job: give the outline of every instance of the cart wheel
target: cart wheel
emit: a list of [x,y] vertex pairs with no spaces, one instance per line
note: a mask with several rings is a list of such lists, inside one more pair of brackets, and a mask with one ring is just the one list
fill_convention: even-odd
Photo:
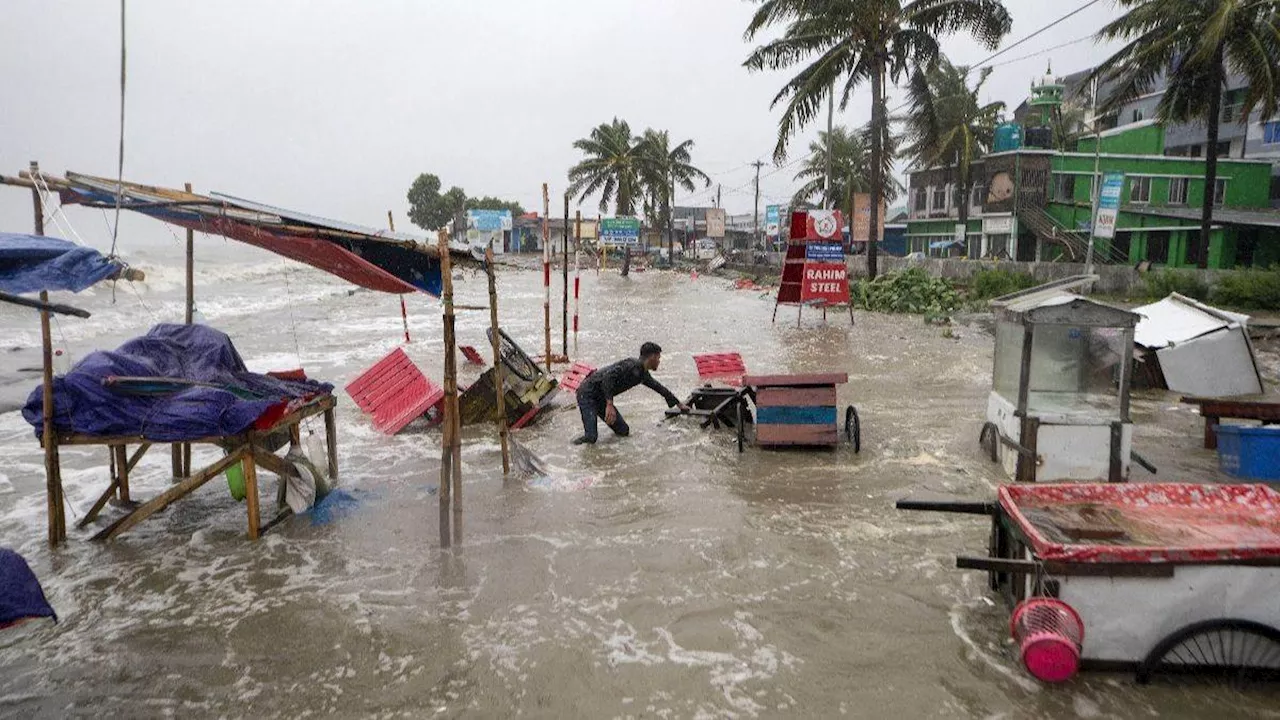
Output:
[[1234,686],[1260,681],[1280,680],[1280,630],[1254,621],[1233,619],[1215,619],[1188,625],[1162,640],[1138,666],[1136,680],[1145,685],[1154,675],[1199,674],[1214,677]]
[[848,441],[852,443],[854,447],[855,453],[860,453],[861,442],[860,419],[855,406],[849,405],[846,410],[845,425],[845,433]]
[[998,448],[1000,440],[999,430],[995,424],[991,422],[987,422],[983,426],[980,432],[980,446],[993,463],[999,461]]
[[[499,353],[502,363],[519,378],[527,382],[533,382],[541,373],[536,363],[503,331],[499,329]],[[486,332],[492,344],[493,338],[493,329],[489,328]]]
[[740,400],[736,405],[736,420],[737,444],[739,453],[744,452],[745,437],[746,429],[745,431],[744,412],[745,400]]

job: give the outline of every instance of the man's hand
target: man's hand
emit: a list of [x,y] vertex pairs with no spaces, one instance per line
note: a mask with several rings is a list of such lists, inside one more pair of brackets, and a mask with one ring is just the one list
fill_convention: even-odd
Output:
[[617,416],[617,412],[612,402],[608,402],[606,406],[605,419],[606,424],[611,425],[615,423]]
[[686,414],[690,411],[690,407],[682,403],[677,403],[677,407],[681,412]]

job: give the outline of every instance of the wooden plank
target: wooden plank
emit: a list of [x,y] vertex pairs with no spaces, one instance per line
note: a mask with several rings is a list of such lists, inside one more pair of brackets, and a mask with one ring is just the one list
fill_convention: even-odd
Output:
[[143,442],[133,456],[129,458],[125,468],[131,471],[145,454],[152,444],[148,442]]
[[114,446],[117,476],[118,490],[118,497],[121,503],[127,503],[131,502],[129,483],[129,468],[126,445],[122,444]]
[[777,388],[762,388],[757,395],[756,403],[757,407],[792,406],[822,406],[835,407],[837,402],[837,395],[835,387]]
[[835,407],[791,407],[759,407],[757,411],[757,423],[761,425],[826,425],[833,428],[837,421],[837,412]]
[[258,540],[260,529],[260,518],[256,466],[254,454],[251,450],[244,454],[242,466],[246,493],[246,504],[248,519],[248,539],[253,540]]
[[830,373],[826,374],[765,375],[744,375],[742,384],[758,387],[792,387],[821,386],[843,384],[848,382],[848,373]]
[[89,511],[77,524],[77,529],[82,529],[93,521],[114,494],[118,486],[117,481],[113,474],[111,483],[106,490],[93,505]]
[[247,448],[239,447],[220,460],[176,484],[98,533],[91,539],[96,540],[110,539],[128,530],[178,499],[192,492],[243,458]]
[[839,434],[834,424],[812,425],[756,425],[756,444],[761,445],[787,446],[792,445],[836,445],[839,441]]

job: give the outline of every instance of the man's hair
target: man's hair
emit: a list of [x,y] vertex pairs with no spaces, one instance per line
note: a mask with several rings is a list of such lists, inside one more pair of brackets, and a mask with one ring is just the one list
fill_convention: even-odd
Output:
[[641,345],[639,356],[644,359],[649,356],[659,354],[662,352],[662,348],[658,344],[651,342],[646,342]]

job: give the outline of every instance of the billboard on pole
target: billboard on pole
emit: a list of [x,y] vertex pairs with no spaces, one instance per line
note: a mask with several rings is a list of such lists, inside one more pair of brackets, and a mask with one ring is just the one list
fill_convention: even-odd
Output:
[[633,217],[603,218],[600,224],[600,236],[603,243],[607,245],[632,247],[639,244],[640,230],[640,220]]
[[1096,237],[1109,239],[1114,238],[1115,230],[1124,178],[1124,174],[1119,172],[1109,172],[1104,174],[1098,201],[1093,233]]
[[492,245],[496,255],[505,252],[504,239],[504,232],[512,231],[512,213],[508,210],[468,209],[466,213],[466,234],[468,246],[483,253],[484,248]]
[[725,237],[726,225],[726,213],[724,209],[720,208],[710,208],[706,210],[707,237],[712,238],[721,238]]

